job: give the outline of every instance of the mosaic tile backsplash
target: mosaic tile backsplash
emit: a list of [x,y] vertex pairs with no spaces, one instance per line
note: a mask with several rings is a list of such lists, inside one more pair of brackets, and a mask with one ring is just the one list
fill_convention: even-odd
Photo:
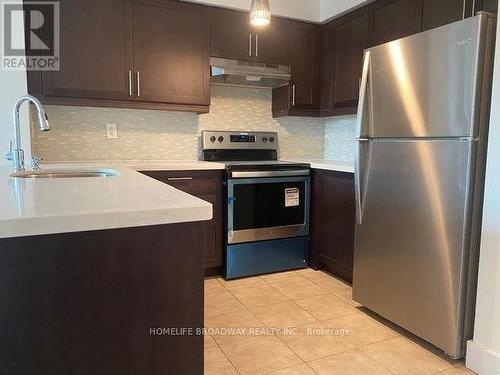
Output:
[[[279,135],[281,158],[323,159],[325,143],[324,145],[325,128],[323,119],[313,118],[295,118],[273,119],[271,113],[271,90],[212,86],[212,103],[210,113],[201,115],[188,113],[157,111],[60,106],[46,106],[47,112],[52,128],[51,132],[43,133],[33,131],[32,147],[35,154],[43,157],[45,161],[129,160],[191,160],[199,158],[201,145],[199,133],[203,130],[236,130],[277,131]],[[105,123],[115,123],[118,129],[118,139],[106,139]]]

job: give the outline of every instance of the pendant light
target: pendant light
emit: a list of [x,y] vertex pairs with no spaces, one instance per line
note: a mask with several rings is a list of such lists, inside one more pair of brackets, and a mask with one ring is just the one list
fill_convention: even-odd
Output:
[[270,24],[271,20],[271,12],[270,7],[269,0],[252,0],[250,11],[250,21],[251,25],[258,27],[266,26],[266,25]]

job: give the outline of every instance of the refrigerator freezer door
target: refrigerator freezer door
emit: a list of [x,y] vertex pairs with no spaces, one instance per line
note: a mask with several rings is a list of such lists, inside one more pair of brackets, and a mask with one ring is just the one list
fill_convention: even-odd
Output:
[[362,163],[365,174],[361,190],[362,206],[362,225],[357,225],[354,265],[353,299],[386,318],[453,355],[460,351],[462,331],[461,300],[463,291],[461,282],[462,264],[467,255],[464,245],[467,241],[468,200],[469,160],[476,142],[455,140],[372,140],[363,146],[366,155]]
[[364,100],[365,111],[359,137],[442,137],[475,136],[476,101],[480,99],[483,57],[480,34],[485,33],[488,17],[481,15],[372,48],[365,53],[369,53],[369,68],[365,95],[360,95]]

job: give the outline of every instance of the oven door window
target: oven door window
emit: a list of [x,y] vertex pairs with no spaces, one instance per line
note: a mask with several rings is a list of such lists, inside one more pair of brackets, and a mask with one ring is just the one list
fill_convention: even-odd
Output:
[[256,181],[251,183],[235,184],[233,192],[234,201],[233,218],[233,231],[296,225],[303,225],[306,220],[306,181],[276,182],[264,183]]

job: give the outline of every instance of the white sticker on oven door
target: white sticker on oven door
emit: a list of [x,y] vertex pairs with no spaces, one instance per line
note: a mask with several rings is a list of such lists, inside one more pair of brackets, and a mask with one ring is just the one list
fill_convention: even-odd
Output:
[[285,207],[292,207],[299,206],[300,202],[299,195],[299,189],[297,188],[288,188],[286,189],[285,190]]

